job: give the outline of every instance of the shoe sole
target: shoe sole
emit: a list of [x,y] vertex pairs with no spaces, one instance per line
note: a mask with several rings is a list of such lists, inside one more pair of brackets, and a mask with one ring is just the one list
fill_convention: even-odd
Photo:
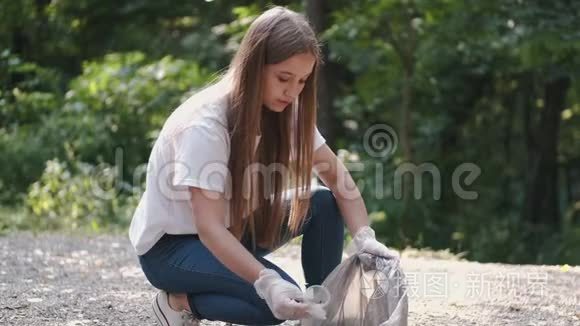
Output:
[[170,326],[168,321],[165,315],[161,310],[158,301],[158,294],[157,294],[154,301],[152,303],[152,308],[154,312],[155,316],[160,324],[163,326]]

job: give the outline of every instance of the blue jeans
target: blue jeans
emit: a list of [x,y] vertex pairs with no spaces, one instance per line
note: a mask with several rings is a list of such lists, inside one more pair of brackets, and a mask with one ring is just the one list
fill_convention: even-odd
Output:
[[[194,234],[182,235],[165,234],[148,252],[138,258],[146,277],[154,287],[173,293],[186,293],[191,311],[202,319],[222,321],[239,324],[264,325],[280,324],[284,321],[274,317],[265,301],[258,296],[252,284],[231,271],[214,256]],[[334,196],[328,188],[320,186],[312,190],[311,203],[304,225],[297,234],[290,234],[286,230],[277,249],[296,236],[303,235],[301,251],[301,258],[306,286],[321,284],[324,280],[341,261],[343,248],[344,232],[344,222],[339,210]],[[271,252],[257,245],[256,252],[252,250],[250,241],[244,235],[242,243],[266,268],[274,269],[286,280],[298,286],[297,282],[279,267],[263,257]]]

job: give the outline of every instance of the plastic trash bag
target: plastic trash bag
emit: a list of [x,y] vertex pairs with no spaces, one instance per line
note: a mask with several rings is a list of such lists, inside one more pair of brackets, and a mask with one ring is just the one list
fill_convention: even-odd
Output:
[[308,311],[311,317],[311,319],[322,320],[326,319],[326,307],[330,300],[330,294],[328,290],[323,286],[319,285],[314,285],[307,288],[304,293],[303,301],[308,304]]
[[[353,254],[334,269],[325,280],[322,285],[323,290],[315,289],[309,294],[307,289],[304,301],[312,302],[325,308],[326,314],[326,320],[313,318],[300,321],[302,326],[407,326],[408,314],[408,299],[404,275],[397,261],[383,258],[368,254],[359,255]],[[323,293],[325,288],[328,294]]]

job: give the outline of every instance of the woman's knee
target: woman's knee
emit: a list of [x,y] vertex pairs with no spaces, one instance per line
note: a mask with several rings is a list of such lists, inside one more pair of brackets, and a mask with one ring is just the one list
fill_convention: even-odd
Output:
[[323,220],[327,222],[332,221],[338,224],[343,224],[344,222],[339,208],[335,196],[329,188],[320,186],[322,187],[317,188],[313,193],[311,202],[313,215],[324,216]]

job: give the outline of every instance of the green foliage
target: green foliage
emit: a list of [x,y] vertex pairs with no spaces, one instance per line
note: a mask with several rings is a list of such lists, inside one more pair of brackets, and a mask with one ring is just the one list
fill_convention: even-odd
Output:
[[53,69],[44,68],[34,63],[25,61],[8,49],[0,49],[0,128],[14,127],[16,125],[22,125],[40,122],[44,116],[57,108],[61,105],[62,97],[59,91],[61,80],[59,73]]
[[[534,82],[535,88],[524,93],[524,98],[540,99],[544,98],[542,83],[560,76],[570,76],[576,81],[568,98],[569,106],[563,113],[559,160],[566,175],[578,161],[578,120],[576,115],[579,43],[577,21],[578,6],[559,1],[551,7],[535,1],[404,1],[383,0],[356,2],[332,12],[333,23],[323,36],[330,48],[329,59],[346,68],[356,77],[351,83],[340,84],[344,90],[335,100],[335,108],[351,132],[344,135],[342,141],[364,167],[364,171],[352,173],[366,187],[362,190],[369,212],[387,217],[375,222],[375,226],[391,246],[425,245],[438,249],[451,248],[457,252],[467,251],[468,258],[486,261],[533,262],[562,263],[579,260],[572,252],[580,252],[573,224],[563,224],[561,234],[529,223],[521,216],[526,186],[526,159],[528,155],[522,105],[516,99],[525,83]],[[404,160],[402,150],[381,158],[368,156],[363,145],[363,133],[376,123],[387,123],[399,132],[405,75],[410,71],[413,75],[410,83],[413,94],[411,135],[415,165],[431,161],[442,175],[442,199],[433,199],[430,178],[423,178],[421,199],[412,201],[411,207],[404,207],[402,200],[394,198],[394,172]],[[462,162],[474,162],[483,172],[469,189],[479,194],[477,201],[458,198],[451,186],[452,173]],[[575,204],[562,192],[562,211]],[[577,190],[578,180],[565,182]],[[546,239],[546,245],[537,246],[537,238]],[[377,164],[382,166],[381,179],[377,178]],[[377,186],[384,191],[385,196],[377,196]]]
[[59,89],[61,78],[57,70],[40,67],[36,64],[22,60],[19,56],[6,49],[0,53],[0,164],[0,203],[18,201],[28,186],[40,176],[44,162],[48,159],[57,155],[58,147],[53,143],[47,144],[43,138],[38,136],[39,126],[46,126],[46,119],[57,112],[62,105],[63,97]]
[[142,53],[109,54],[100,61],[84,64],[83,74],[71,82],[71,87],[67,93],[61,117],[67,121],[81,120],[88,124],[95,123],[96,130],[81,128],[66,136],[77,159],[89,162],[97,162],[101,160],[111,163],[115,162],[115,150],[123,150],[123,158],[126,171],[131,172],[139,165],[146,161],[157,133],[165,119],[189,92],[207,82],[211,76],[208,72],[195,63],[177,59],[168,56],[158,61],[148,62]]
[[30,216],[27,209],[22,205],[16,207],[0,206],[0,235],[2,235],[19,230],[26,229],[30,229]]
[[[352,165],[352,174],[359,184],[379,238],[394,247],[416,246],[465,252],[469,259],[518,263],[578,263],[580,249],[578,224],[580,141],[580,25],[580,6],[575,1],[529,1],[367,0],[354,2],[334,1],[324,8],[327,16],[318,17],[328,28],[320,33],[327,48],[327,66],[338,84],[332,95],[334,116],[345,125],[335,142],[345,163],[363,163],[362,172]],[[126,226],[138,198],[136,179],[148,158],[153,141],[169,113],[192,92],[212,78],[212,73],[225,68],[252,20],[265,8],[265,2],[231,1],[227,2],[81,1],[1,1],[0,7],[0,204],[0,232],[15,229],[101,229],[114,225]],[[546,82],[565,77],[571,81],[561,116],[555,156],[558,168],[560,216],[547,216],[547,220],[561,223],[558,230],[530,222],[525,215],[526,193],[533,186],[527,170],[534,154],[530,133],[531,125],[543,137],[541,120],[546,109]],[[433,163],[441,174],[441,197],[435,199],[431,177],[423,177],[421,198],[407,203],[394,196],[398,186],[394,171],[405,161],[402,142],[401,115],[405,94],[410,95],[410,143],[414,164]],[[366,153],[364,132],[378,123],[391,125],[399,135],[398,150],[382,158]],[[474,162],[483,172],[467,189],[478,192],[477,200],[462,200],[452,189],[452,173],[463,162]],[[302,11],[307,2],[276,2]]]
[[26,199],[26,204],[30,212],[29,227],[35,230],[44,230],[65,229],[72,230],[87,227],[95,231],[114,225],[127,226],[132,215],[132,211],[136,206],[136,199],[138,195],[122,195],[119,185],[118,172],[114,167],[107,164],[103,164],[96,166],[79,162],[72,167],[57,160],[49,160],[43,173],[39,180],[32,184]]
[[29,185],[40,177],[45,161],[50,158],[58,155],[59,147],[47,146],[45,139],[36,137],[36,126],[23,126],[9,130],[0,128],[0,164],[3,168],[0,171],[0,201],[4,203],[19,202]]
[[[157,61],[147,61],[142,53],[109,54],[101,60],[86,63],[83,74],[73,80],[62,103],[54,100],[48,103],[43,96],[41,101],[33,101],[39,98],[22,93],[15,99],[28,98],[10,106],[5,112],[19,112],[11,115],[19,124],[15,127],[0,129],[0,161],[4,169],[0,173],[2,200],[6,202],[17,200],[17,194],[24,192],[31,183],[38,179],[43,171],[45,161],[56,158],[72,164],[77,160],[94,164],[103,162],[115,164],[122,160],[123,176],[130,181],[139,166],[147,161],[152,144],[164,120],[189,92],[207,82],[211,75],[196,63],[167,57]],[[28,108],[41,108],[34,112],[22,110]]]

